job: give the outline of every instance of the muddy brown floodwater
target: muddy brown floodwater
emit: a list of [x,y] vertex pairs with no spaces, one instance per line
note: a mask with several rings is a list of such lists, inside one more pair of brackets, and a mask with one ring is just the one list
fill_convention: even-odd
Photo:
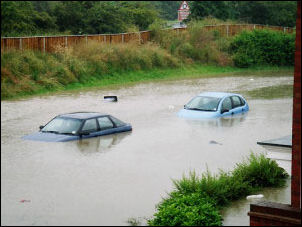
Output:
[[[1,101],[1,225],[126,225],[129,218],[147,218],[152,216],[155,211],[155,205],[173,188],[172,179],[178,179],[195,169],[198,174],[203,172],[207,169],[216,174],[219,169],[231,170],[252,152],[261,153],[265,150],[255,142],[280,137],[291,134],[292,120],[292,98],[267,100],[257,99],[248,99],[250,110],[247,114],[233,118],[204,121],[192,121],[178,118],[176,114],[190,98],[204,91],[228,91],[249,90],[261,87],[284,84],[293,84],[293,77],[261,77],[246,76],[187,80],[153,83],[143,83],[129,87],[122,87],[111,90],[94,90],[86,92],[75,92],[46,96],[41,96],[15,101]],[[58,114],[79,111],[94,111],[112,114],[123,121],[131,123],[134,128],[131,132],[77,141],[53,143],[21,140],[22,136],[38,131],[38,127],[45,124]],[[224,212],[224,225],[248,225],[250,219],[246,215],[249,203],[245,200],[236,202]],[[290,182],[287,187],[279,189],[269,189],[264,192],[265,198],[290,204]],[[103,95],[117,95],[120,100],[116,103],[103,101]]]

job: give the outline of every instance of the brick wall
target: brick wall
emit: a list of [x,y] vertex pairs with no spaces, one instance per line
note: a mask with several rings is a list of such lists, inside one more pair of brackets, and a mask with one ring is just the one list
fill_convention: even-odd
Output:
[[298,7],[296,27],[296,41],[295,64],[294,80],[293,99],[293,103],[292,140],[293,147],[292,148],[292,169],[291,192],[291,205],[268,202],[262,202],[250,205],[250,212],[247,213],[250,217],[250,226],[294,226],[301,225],[301,1],[297,1]]
[[301,208],[301,1],[298,1],[298,9],[296,27],[296,41],[295,64],[294,80],[293,109],[293,119],[292,132],[293,136],[292,163],[292,171],[291,194],[291,205],[297,208]]

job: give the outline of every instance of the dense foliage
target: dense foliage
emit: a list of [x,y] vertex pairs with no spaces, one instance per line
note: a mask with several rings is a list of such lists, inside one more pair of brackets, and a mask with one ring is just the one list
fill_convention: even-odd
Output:
[[4,36],[41,35],[49,33],[64,34],[86,34],[109,33],[115,33],[126,32],[129,30],[145,30],[158,16],[158,10],[156,10],[154,5],[149,2],[133,1],[58,1],[54,2],[48,1],[1,1],[1,35]]
[[203,19],[204,17],[211,16],[221,19],[234,19],[243,22],[247,23],[260,24],[280,26],[291,27],[295,27],[296,22],[297,6],[297,1],[191,1],[191,14],[189,18],[190,20],[195,19]]
[[155,214],[155,218],[149,221],[148,225],[155,226],[218,226],[222,224],[222,220],[221,216],[215,207],[215,202],[210,197],[206,196],[201,196],[197,193],[186,194],[176,193],[172,193],[170,198],[163,200],[158,206],[159,212]]
[[213,175],[208,171],[199,178],[193,171],[189,177],[183,177],[183,179],[174,181],[175,189],[163,201],[158,204],[156,213],[153,218],[149,219],[148,224],[152,226],[194,226],[203,225],[208,226],[221,225],[222,218],[218,211],[232,201],[243,197],[258,191],[264,187],[279,187],[285,185],[285,181],[288,176],[284,169],[280,168],[275,161],[265,158],[264,155],[258,155],[251,154],[247,161],[237,165],[234,171],[230,173],[226,173],[221,170],[218,175]]
[[245,31],[234,37],[234,38],[230,45],[230,51],[233,55],[234,65],[240,67],[248,67],[254,65],[276,65],[280,66],[284,65],[291,66],[294,64],[295,42],[295,34],[289,34],[281,32],[276,31],[262,30],[255,30],[251,31]]
[[[20,51],[14,50],[1,53],[1,97],[6,99],[29,94],[35,94],[45,91],[51,91],[62,90],[69,86],[77,84],[95,84],[97,80],[103,84],[106,79],[114,78],[111,83],[129,81],[133,80],[138,81],[142,80],[146,77],[139,77],[131,78],[131,74],[141,70],[154,70],[162,68],[177,69],[184,65],[216,66],[223,66],[225,70],[234,65],[242,68],[252,66],[292,66],[294,62],[294,45],[295,35],[269,31],[261,31],[245,32],[234,37],[224,37],[217,31],[207,31],[203,29],[203,21],[199,22],[190,22],[187,29],[182,31],[163,30],[160,25],[153,24],[152,31],[152,41],[141,46],[137,42],[122,44],[108,44],[89,41],[88,43],[84,42],[68,48],[57,47],[55,53],[44,53],[33,51]],[[117,81],[116,75],[128,71],[128,77]]]
[[[21,36],[42,35],[71,34],[75,35],[80,34],[115,33],[143,30],[148,29],[148,26],[160,18],[164,20],[177,20],[177,11],[182,1],[1,1],[1,36]],[[295,1],[193,1],[188,1],[191,8],[191,14],[188,20],[199,20],[204,18],[210,16],[225,20],[229,19],[241,22],[264,24],[273,25],[294,27],[296,20],[296,13],[297,7]]]

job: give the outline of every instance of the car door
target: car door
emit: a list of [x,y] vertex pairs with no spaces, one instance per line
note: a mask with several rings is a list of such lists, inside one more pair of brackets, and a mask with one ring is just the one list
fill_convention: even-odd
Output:
[[100,132],[99,130],[100,135],[106,135],[111,134],[117,132],[117,130],[115,126],[111,120],[108,116],[103,116],[105,117],[101,117],[97,118],[98,124],[99,124]]
[[244,110],[241,100],[239,96],[231,96],[232,104],[232,112],[235,114],[242,113]]
[[99,130],[99,128],[97,122],[95,118],[91,119],[87,119],[84,123],[81,130],[82,138],[88,138],[97,136],[97,134]]
[[221,113],[221,116],[227,116],[232,115],[233,111],[232,113],[232,101],[230,97],[226,97],[222,102],[220,113]]

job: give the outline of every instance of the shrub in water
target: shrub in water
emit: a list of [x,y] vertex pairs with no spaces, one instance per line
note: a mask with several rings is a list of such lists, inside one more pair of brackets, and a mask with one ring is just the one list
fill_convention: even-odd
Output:
[[238,164],[233,173],[234,178],[238,178],[244,180],[242,181],[247,182],[253,187],[275,187],[284,186],[286,182],[285,179],[289,176],[284,169],[278,166],[278,164],[273,160],[267,158],[263,155],[256,156],[255,154],[251,154],[247,161],[241,162],[243,163]]
[[170,226],[181,225],[185,226],[202,225],[210,226],[211,225],[221,225],[221,217],[218,211],[232,201],[243,197],[255,192],[263,187],[270,187],[283,186],[288,175],[285,170],[279,167],[275,161],[266,158],[263,154],[259,155],[251,154],[247,161],[237,165],[233,172],[227,173],[220,170],[220,174],[213,175],[208,171],[201,176],[200,178],[196,176],[195,172],[191,172],[189,177],[184,177],[180,180],[174,180],[175,190],[169,194],[169,197],[163,200],[157,207],[157,211],[154,215],[154,218],[148,221],[148,225],[165,225]]
[[214,201],[210,198],[206,196],[202,196],[198,193],[186,194],[182,194],[178,192],[173,192],[171,196],[158,205],[158,212],[154,215],[154,219],[148,220],[148,224],[152,226],[216,226],[222,224],[222,218],[221,216],[215,207]]

